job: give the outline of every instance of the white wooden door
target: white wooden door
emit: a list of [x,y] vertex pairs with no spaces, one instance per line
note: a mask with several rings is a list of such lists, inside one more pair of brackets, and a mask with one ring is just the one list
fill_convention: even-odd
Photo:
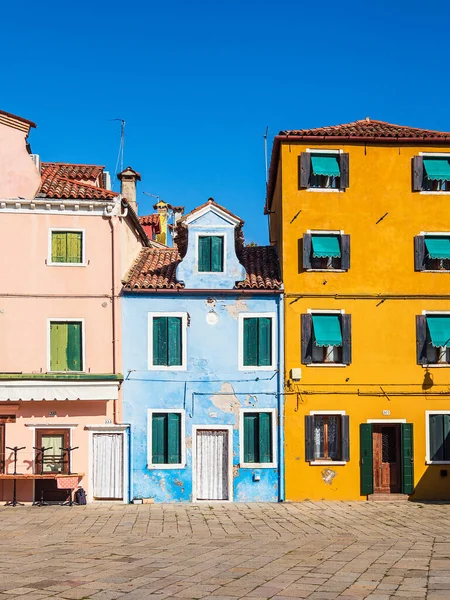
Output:
[[197,430],[196,443],[196,500],[229,500],[228,482],[229,456],[229,435],[227,430]]
[[97,500],[123,500],[123,433],[93,433],[93,497]]

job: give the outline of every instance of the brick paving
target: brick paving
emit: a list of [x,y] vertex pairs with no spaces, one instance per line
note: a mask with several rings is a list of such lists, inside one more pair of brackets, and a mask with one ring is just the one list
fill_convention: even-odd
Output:
[[123,505],[101,504],[82,507],[0,507],[0,600],[23,598],[27,600],[101,600],[194,599],[211,598],[215,600],[283,600],[307,598],[311,600],[387,600],[391,598],[450,600],[450,504],[337,502],[304,502],[279,504]]

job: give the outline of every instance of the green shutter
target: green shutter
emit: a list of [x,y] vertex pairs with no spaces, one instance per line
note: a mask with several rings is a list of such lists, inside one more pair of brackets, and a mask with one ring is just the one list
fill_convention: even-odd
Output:
[[198,272],[211,272],[211,238],[208,236],[200,236],[198,239]]
[[82,250],[82,232],[67,232],[67,263],[83,263]]
[[166,431],[167,413],[153,413],[152,418],[152,464],[162,464],[166,463],[166,456],[167,452],[166,443],[166,437],[165,433]]
[[68,369],[67,355],[68,337],[68,324],[66,323],[54,322],[50,324],[50,371],[67,371]]
[[443,444],[444,450],[443,454],[444,456],[443,460],[447,461],[450,460],[450,415],[446,413],[443,417]]
[[256,463],[258,460],[258,413],[244,413],[244,463]]
[[178,366],[182,365],[182,319],[179,317],[167,317],[167,324],[168,332],[167,336],[168,342],[167,347],[168,359],[166,364],[169,366]]
[[211,272],[223,272],[223,254],[224,238],[221,236],[211,236]]
[[243,362],[244,366],[258,366],[258,318],[244,318],[243,327]]
[[271,318],[263,318],[253,319],[258,322],[258,359],[257,366],[270,366],[272,362],[272,335]]
[[402,466],[402,493],[407,494],[412,494],[414,490],[413,447],[413,425],[409,423],[404,423],[400,424],[401,430]]
[[443,419],[444,415],[435,414],[429,416],[429,428],[430,456],[430,460],[435,461],[440,461],[444,460],[444,451],[443,424]]
[[67,326],[68,331],[67,352],[67,365],[69,371],[83,371],[82,358],[82,328],[81,323],[68,323]]
[[167,366],[168,360],[168,317],[153,317],[153,365]]
[[52,256],[51,258],[52,262],[56,263],[60,262],[63,263],[67,262],[67,241],[66,232],[52,232]]
[[271,413],[259,413],[259,463],[268,463],[272,462],[272,434]]
[[368,495],[373,493],[373,451],[372,428],[372,424],[360,424],[360,461],[361,495]]
[[167,462],[170,464],[177,464],[181,463],[181,415],[178,413],[167,413],[167,419],[168,423],[167,428]]

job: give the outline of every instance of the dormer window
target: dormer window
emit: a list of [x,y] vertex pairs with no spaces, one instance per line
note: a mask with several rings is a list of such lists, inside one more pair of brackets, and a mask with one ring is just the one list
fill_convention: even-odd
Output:
[[202,235],[198,237],[198,271],[205,273],[222,273],[224,270],[224,236],[213,235],[207,236]]

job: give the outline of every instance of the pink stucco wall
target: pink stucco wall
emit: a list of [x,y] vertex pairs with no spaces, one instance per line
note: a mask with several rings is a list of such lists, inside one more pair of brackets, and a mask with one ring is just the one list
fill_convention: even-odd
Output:
[[26,132],[0,123],[0,163],[1,167],[0,188],[0,198],[13,198],[20,197],[29,199],[34,197],[40,186],[40,176],[26,149]]

